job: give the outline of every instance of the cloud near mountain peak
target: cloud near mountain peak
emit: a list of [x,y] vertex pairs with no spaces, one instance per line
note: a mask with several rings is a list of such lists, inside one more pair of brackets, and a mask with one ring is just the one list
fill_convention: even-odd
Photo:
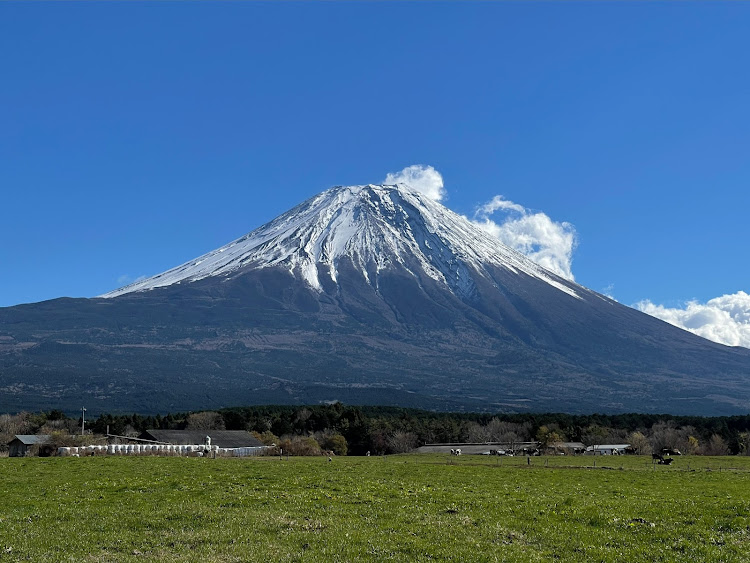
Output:
[[[468,219],[474,224],[497,238],[506,245],[520,252],[540,265],[566,279],[573,281],[572,264],[573,253],[577,244],[577,235],[574,227],[571,223],[554,221],[543,212],[533,212],[521,205],[497,195],[476,209],[473,219]],[[418,164],[406,167],[398,172],[387,173],[384,184],[404,184],[437,201],[441,201],[447,196],[442,175],[433,166]],[[499,219],[495,215],[503,215]]]
[[655,304],[648,300],[644,300],[634,305],[637,309],[671,324],[715,342],[731,346],[738,346],[750,348],[750,294],[739,290],[737,293],[724,295],[710,300],[705,303],[701,303],[695,300],[687,302],[682,308],[671,308]]
[[437,201],[444,199],[446,192],[442,175],[436,169],[428,165],[415,164],[407,167],[396,173],[388,173],[383,183],[387,185],[404,184],[412,188]]
[[[497,194],[493,199],[478,207],[472,220],[474,224],[496,237],[506,245],[522,253],[540,265],[566,279],[574,281],[572,270],[573,253],[577,245],[577,234],[574,226],[567,222],[554,221],[544,212],[534,212]],[[492,217],[496,213],[503,214],[498,221]]]

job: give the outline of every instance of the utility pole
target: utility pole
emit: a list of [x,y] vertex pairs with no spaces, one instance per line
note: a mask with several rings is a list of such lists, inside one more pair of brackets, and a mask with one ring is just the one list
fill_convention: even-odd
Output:
[[81,435],[83,436],[85,432],[85,414],[87,409],[84,407],[82,407],[82,424]]

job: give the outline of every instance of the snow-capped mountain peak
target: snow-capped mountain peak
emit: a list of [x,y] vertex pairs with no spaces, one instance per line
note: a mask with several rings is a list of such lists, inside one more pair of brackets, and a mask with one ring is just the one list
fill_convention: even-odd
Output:
[[101,296],[106,298],[219,276],[231,277],[251,268],[280,267],[288,270],[318,292],[323,290],[322,276],[337,284],[341,261],[350,261],[372,286],[377,288],[379,272],[400,266],[416,277],[425,275],[445,285],[461,298],[471,297],[475,284],[475,276],[492,277],[488,265],[539,278],[564,292],[577,297],[577,286],[558,277],[502,243],[464,218],[435,201],[403,184],[381,185],[337,186],[317,195],[248,234],[216,250],[150,278],[136,282]]

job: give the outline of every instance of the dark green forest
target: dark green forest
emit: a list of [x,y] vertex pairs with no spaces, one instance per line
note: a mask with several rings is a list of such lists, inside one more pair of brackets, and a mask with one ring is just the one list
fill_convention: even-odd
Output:
[[[677,447],[684,453],[715,455],[730,454],[750,454],[750,415],[723,417],[680,416],[630,413],[613,415],[598,414],[574,415],[561,413],[513,414],[446,413],[394,407],[356,406],[335,403],[324,405],[295,406],[277,405],[239,407],[195,413],[173,413],[151,416],[102,414],[86,421],[86,430],[96,434],[136,435],[147,429],[207,429],[248,430],[267,443],[277,443],[297,437],[312,437],[321,442],[321,437],[342,436],[346,442],[346,451],[351,455],[361,455],[368,451],[379,454],[406,451],[425,444],[454,443],[516,442],[533,440],[582,442],[587,445],[610,443],[640,443],[639,453]],[[26,432],[32,433],[63,426],[73,429],[82,423],[60,411],[25,413]]]

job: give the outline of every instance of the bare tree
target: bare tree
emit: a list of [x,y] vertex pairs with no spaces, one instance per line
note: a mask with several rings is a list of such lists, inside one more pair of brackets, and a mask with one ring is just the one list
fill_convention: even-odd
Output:
[[673,421],[664,422],[663,420],[654,424],[651,429],[651,435],[650,439],[653,452],[661,453],[663,449],[672,448],[676,448],[681,437]]
[[7,444],[12,440],[15,435],[22,434],[28,434],[33,433],[29,414],[24,411],[16,415],[4,414],[0,415],[0,452],[7,452]]
[[708,443],[703,446],[702,451],[703,455],[718,456],[728,455],[729,449],[724,439],[717,434],[713,434]]
[[652,453],[651,444],[646,436],[641,432],[635,431],[628,434],[627,440],[637,455],[648,455]]
[[411,432],[395,431],[388,438],[388,448],[391,453],[406,453],[411,451],[416,447],[417,441],[417,435]]
[[529,441],[531,438],[531,423],[525,423],[521,424],[510,422],[501,421],[494,417],[487,425],[488,441],[509,443],[510,442]]
[[488,426],[483,426],[480,424],[475,422],[471,422],[467,427],[467,438],[468,442],[482,443],[485,442],[490,441],[491,432],[489,431]]
[[186,428],[190,430],[224,430],[225,426],[223,418],[219,413],[211,411],[204,411],[206,412],[193,413],[188,416],[186,420]]
[[739,437],[740,453],[741,455],[750,456],[750,432],[742,432]]
[[15,415],[5,414],[0,415],[0,434],[6,436],[10,436],[27,433],[31,431],[31,426],[29,418],[29,414],[25,412],[20,413]]
[[65,432],[69,434],[73,434],[80,433],[80,426],[77,420],[73,419],[62,419],[60,420],[48,420],[38,431],[39,434],[51,434],[54,432]]

